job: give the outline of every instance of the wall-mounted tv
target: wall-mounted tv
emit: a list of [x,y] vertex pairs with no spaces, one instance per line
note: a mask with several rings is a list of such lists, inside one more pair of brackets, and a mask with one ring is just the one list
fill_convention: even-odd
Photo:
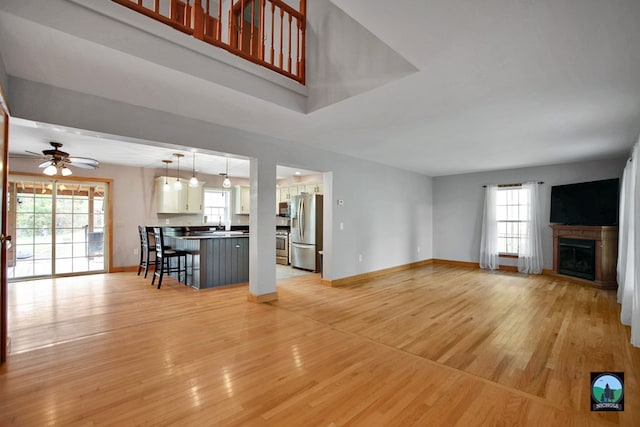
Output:
[[571,225],[601,226],[612,225],[617,225],[618,221],[619,193],[619,178],[573,184],[553,186],[551,190],[551,207],[550,222]]

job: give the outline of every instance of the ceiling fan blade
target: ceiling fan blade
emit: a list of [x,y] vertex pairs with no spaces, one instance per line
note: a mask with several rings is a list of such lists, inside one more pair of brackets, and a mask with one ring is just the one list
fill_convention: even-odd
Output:
[[43,157],[41,153],[33,152],[34,151],[25,150],[26,153],[36,156],[41,157]]
[[70,166],[84,169],[88,169],[93,170],[98,169],[98,165],[97,164],[81,163],[73,162],[69,162],[69,164]]
[[91,158],[79,157],[69,157],[67,160],[71,162],[73,164],[79,164],[98,165],[99,163],[100,162],[96,160]]
[[40,168],[44,168],[52,164],[53,163],[49,160],[48,160],[44,162],[43,162],[37,166]]

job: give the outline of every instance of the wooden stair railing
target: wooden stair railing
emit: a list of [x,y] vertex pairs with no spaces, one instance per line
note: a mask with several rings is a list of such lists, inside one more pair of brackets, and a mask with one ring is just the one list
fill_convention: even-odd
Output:
[[[299,11],[280,0],[229,0],[228,2],[207,0],[111,0],[117,3],[161,22],[207,43],[224,49],[235,55],[286,76],[305,85],[306,0],[299,0]],[[223,32],[223,26],[227,27],[229,31]],[[226,10],[223,3],[227,5]]]

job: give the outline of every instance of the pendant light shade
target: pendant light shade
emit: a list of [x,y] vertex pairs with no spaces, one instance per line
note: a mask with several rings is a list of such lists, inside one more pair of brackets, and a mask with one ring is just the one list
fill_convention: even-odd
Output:
[[193,156],[192,176],[189,181],[189,186],[192,187],[197,187],[198,185],[198,180],[195,175],[195,153],[194,151]]
[[228,156],[226,159],[226,172],[224,175],[224,179],[222,184],[223,188],[230,188],[231,186],[231,182],[228,176]]
[[175,153],[174,155],[177,159],[177,173],[176,180],[174,186],[175,190],[181,190],[182,188],[182,183],[180,180],[180,169],[179,162],[181,157],[184,157],[184,155],[180,153]]

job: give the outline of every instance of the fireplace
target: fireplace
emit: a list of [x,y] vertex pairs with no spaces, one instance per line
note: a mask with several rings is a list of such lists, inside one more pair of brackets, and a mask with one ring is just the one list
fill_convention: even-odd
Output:
[[573,277],[582,283],[589,284],[599,288],[608,289],[613,289],[617,287],[616,279],[617,245],[618,230],[616,226],[591,226],[557,225],[552,225],[554,246],[553,251],[553,272]]
[[559,247],[559,258],[558,262],[559,266],[558,271],[559,273],[590,280],[595,280],[595,240],[567,238],[560,238],[558,243]]

